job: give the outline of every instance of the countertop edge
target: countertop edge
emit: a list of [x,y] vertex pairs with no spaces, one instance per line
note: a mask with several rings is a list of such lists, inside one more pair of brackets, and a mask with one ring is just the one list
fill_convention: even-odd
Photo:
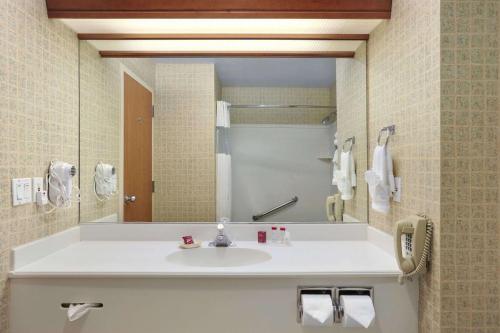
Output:
[[173,273],[157,272],[72,272],[15,272],[11,271],[8,275],[9,278],[14,279],[56,278],[69,278],[73,279],[84,278],[172,278],[300,278],[323,277],[345,277],[364,278],[368,277],[377,278],[396,278],[401,273],[392,271],[368,272],[268,272],[258,273],[252,272],[248,273],[244,272],[240,273],[222,273],[218,272],[208,273],[193,272],[188,273],[184,272]]

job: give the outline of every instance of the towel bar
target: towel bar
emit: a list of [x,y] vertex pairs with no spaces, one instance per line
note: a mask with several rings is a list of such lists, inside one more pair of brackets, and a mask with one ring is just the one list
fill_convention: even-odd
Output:
[[344,142],[342,146],[342,150],[345,151],[345,144],[350,142],[351,144],[350,149],[349,147],[349,151],[352,151],[352,149],[355,143],[355,136],[354,136],[347,138]]
[[380,142],[381,137],[383,132],[387,132],[387,136],[385,141],[385,145],[387,145],[390,136],[395,135],[395,125],[391,125],[384,127],[380,130],[378,135],[377,142],[378,145],[382,145]]
[[[80,305],[87,304],[87,303],[81,302],[72,302],[70,303],[61,303],[61,308],[68,308],[72,305]],[[88,303],[88,304],[92,305],[91,306],[91,308],[103,308],[103,303]]]

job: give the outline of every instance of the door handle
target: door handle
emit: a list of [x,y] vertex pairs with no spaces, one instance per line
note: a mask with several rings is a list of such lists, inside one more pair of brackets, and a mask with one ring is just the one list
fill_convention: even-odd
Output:
[[126,195],[124,198],[125,204],[127,204],[131,202],[135,202],[136,200],[136,196],[134,195]]

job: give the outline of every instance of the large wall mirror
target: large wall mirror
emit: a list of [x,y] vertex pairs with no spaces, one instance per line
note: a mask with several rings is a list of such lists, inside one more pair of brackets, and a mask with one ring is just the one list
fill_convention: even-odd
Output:
[[366,101],[366,43],[361,40],[353,58],[103,58],[89,41],[80,41],[80,222],[227,222],[334,223],[367,222],[367,188],[363,177],[367,167]]

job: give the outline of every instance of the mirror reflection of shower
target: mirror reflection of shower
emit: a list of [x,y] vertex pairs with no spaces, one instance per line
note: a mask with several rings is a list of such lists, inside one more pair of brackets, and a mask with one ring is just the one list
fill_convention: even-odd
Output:
[[321,124],[324,125],[328,125],[332,124],[336,120],[334,111],[329,114],[321,120]]
[[[217,189],[231,184],[230,196],[218,195],[216,197],[230,199],[232,222],[252,222],[258,217],[259,222],[323,222],[327,220],[325,208],[325,199],[336,193],[336,186],[332,186],[332,177],[331,162],[334,151],[333,141],[336,131],[336,111],[333,87],[302,87],[298,88],[278,87],[227,87],[222,87],[222,97],[230,106],[231,178],[229,182],[222,173],[217,173]],[[228,207],[223,203],[217,203],[218,207]],[[240,96],[247,96],[243,101]],[[272,96],[280,96],[278,100]],[[228,169],[222,165],[220,169]]]

